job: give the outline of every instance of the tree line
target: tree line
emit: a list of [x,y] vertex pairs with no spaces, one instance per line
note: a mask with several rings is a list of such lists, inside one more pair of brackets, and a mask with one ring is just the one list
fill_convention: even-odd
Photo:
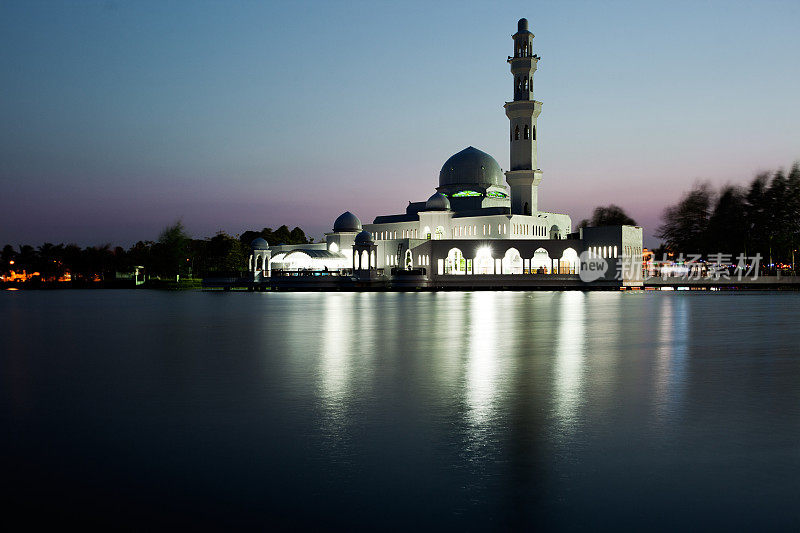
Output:
[[143,267],[148,277],[175,278],[176,276],[202,278],[212,273],[233,272],[246,270],[251,240],[262,236],[270,245],[287,244],[303,244],[312,242],[298,226],[291,230],[284,224],[277,229],[265,228],[260,231],[245,231],[239,236],[233,236],[221,231],[211,238],[198,239],[190,238],[181,220],[164,229],[155,241],[139,241],[128,249],[108,244],[98,246],[82,247],[75,244],[59,244],[45,243],[37,247],[26,244],[15,247],[7,243],[0,252],[0,274],[9,275],[11,271],[32,273],[39,272],[41,280],[54,281],[69,273],[72,280],[90,282],[107,280],[116,273],[130,273],[137,267]]
[[679,202],[666,208],[662,216],[662,225],[657,229],[656,236],[662,240],[667,251],[677,254],[701,254],[705,256],[719,253],[752,257],[759,253],[767,264],[783,263],[794,266],[795,255],[800,241],[800,167],[796,162],[788,173],[783,170],[758,174],[746,186],[726,185],[716,190],[707,182],[700,182],[683,195]]

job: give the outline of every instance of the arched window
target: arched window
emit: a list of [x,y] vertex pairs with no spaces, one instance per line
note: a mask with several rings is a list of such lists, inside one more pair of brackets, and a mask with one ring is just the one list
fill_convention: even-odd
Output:
[[545,274],[551,273],[552,265],[552,261],[547,251],[543,248],[538,248],[534,253],[530,266],[532,273]]
[[506,252],[502,260],[502,274],[523,274],[523,262],[518,250],[514,248],[509,248]]
[[528,86],[530,91],[533,91],[533,82],[532,77],[530,77]]
[[530,207],[528,203],[526,201],[524,204],[524,214],[526,215],[530,215],[531,213]]
[[454,248],[449,251],[445,264],[445,274],[466,274],[466,262],[460,249]]
[[529,139],[530,137],[530,127],[526,124],[524,127],[524,139]]
[[536,127],[535,124],[532,128],[532,140],[536,140]]
[[523,90],[527,90],[528,86],[528,81],[527,76],[523,81],[522,88]]
[[515,140],[519,140],[519,126],[516,126],[515,129],[514,134],[514,138]]

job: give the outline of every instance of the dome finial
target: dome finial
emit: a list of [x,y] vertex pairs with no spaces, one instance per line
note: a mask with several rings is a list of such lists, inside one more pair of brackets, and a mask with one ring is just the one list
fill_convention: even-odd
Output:
[[528,31],[528,20],[525,18],[521,18],[518,22],[518,32],[521,32]]

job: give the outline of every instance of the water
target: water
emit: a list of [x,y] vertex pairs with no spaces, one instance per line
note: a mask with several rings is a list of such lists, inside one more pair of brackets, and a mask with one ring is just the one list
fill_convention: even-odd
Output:
[[3,499],[4,517],[18,515],[35,522],[47,517],[105,526],[159,526],[362,529],[457,528],[640,529],[799,529],[800,511],[794,503],[800,483],[800,299],[799,293],[585,293],[577,292],[309,293],[283,294],[128,291],[1,292],[0,297],[0,405],[2,477],[11,494]]

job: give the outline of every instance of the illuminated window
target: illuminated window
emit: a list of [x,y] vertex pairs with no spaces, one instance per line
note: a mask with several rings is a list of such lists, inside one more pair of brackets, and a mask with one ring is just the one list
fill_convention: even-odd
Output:
[[530,137],[530,129],[528,125],[526,124],[524,127],[524,139],[529,139]]
[[481,193],[471,190],[463,190],[452,194],[451,197],[476,197],[481,196]]

